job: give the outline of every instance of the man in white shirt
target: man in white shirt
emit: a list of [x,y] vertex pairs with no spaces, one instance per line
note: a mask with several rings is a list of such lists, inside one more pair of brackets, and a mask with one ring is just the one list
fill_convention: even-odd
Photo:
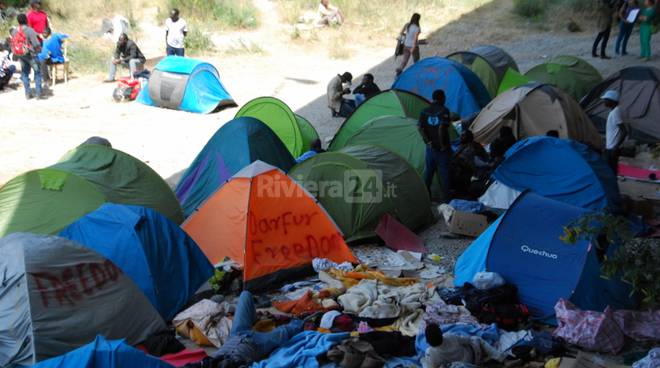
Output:
[[606,140],[605,159],[616,175],[618,168],[619,151],[628,134],[628,129],[623,120],[621,110],[619,106],[620,96],[618,92],[613,90],[608,90],[600,97],[604,102],[605,106],[611,110],[608,116],[606,124]]
[[165,20],[166,36],[166,52],[167,56],[185,56],[185,37],[187,34],[187,22],[179,16],[179,10],[175,8],[171,10],[170,17]]

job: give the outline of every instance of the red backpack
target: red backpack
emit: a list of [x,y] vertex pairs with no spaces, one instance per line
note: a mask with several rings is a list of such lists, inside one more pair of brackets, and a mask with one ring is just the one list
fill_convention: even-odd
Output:
[[17,56],[21,56],[26,55],[29,51],[29,47],[26,35],[22,26],[19,26],[15,33],[11,39],[11,47],[13,54]]

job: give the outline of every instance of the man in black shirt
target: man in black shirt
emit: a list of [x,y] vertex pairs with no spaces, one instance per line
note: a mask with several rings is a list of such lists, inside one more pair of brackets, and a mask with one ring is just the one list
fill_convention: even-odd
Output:
[[422,111],[419,120],[419,127],[423,138],[427,145],[426,150],[426,162],[424,174],[425,183],[430,194],[430,188],[436,171],[438,171],[443,194],[442,202],[447,202],[450,198],[450,162],[452,153],[449,136],[450,112],[445,106],[445,94],[443,90],[437,90],[433,92],[433,101],[429,107]]
[[373,74],[368,73],[363,76],[362,83],[353,90],[355,97],[357,105],[359,105],[366,100],[379,93],[380,89],[374,82],[374,78]]
[[113,59],[110,64],[108,79],[105,82],[113,82],[115,79],[117,65],[129,66],[130,75],[132,79],[137,71],[138,67],[142,66],[147,61],[135,42],[129,39],[127,35],[124,33],[120,35],[114,54]]

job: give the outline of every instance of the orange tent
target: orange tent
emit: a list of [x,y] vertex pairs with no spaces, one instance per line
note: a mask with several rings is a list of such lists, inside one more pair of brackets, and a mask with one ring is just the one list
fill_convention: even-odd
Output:
[[261,161],[256,161],[236,174],[207,200],[181,227],[194,239],[213,264],[220,262],[227,256],[243,266],[245,288],[257,289],[289,277],[293,274],[309,268],[312,260],[317,257],[326,258],[338,263],[346,261],[358,263],[346,244],[340,230],[326,212],[307,191],[280,170]]

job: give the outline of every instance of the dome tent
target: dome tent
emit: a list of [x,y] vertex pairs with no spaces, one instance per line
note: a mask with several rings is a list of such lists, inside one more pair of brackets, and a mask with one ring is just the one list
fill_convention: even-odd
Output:
[[525,76],[533,81],[543,83],[554,85],[569,94],[578,102],[603,80],[602,76],[597,69],[583,59],[573,56],[560,55],[553,58],[549,61],[538,65],[528,71]]
[[510,69],[517,72],[518,66],[512,57],[505,51],[498,47],[490,45],[483,45],[472,48],[468,51],[461,51],[448,55],[446,58],[457,61],[464,65],[474,72],[481,80],[492,98],[497,96],[500,85],[505,76],[506,72]]

